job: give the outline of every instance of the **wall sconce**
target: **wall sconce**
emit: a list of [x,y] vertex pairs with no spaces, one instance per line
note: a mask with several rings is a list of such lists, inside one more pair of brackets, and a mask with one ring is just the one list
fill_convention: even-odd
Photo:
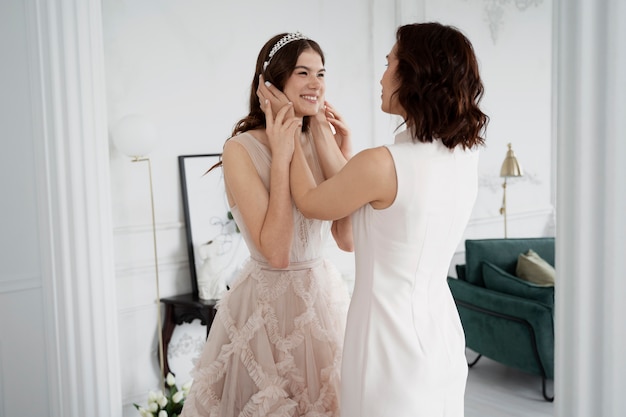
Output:
[[116,148],[126,155],[132,158],[132,162],[147,162],[149,177],[149,185],[151,209],[154,258],[156,285],[156,293],[159,351],[161,388],[165,393],[164,368],[164,351],[162,333],[162,324],[161,309],[157,244],[155,218],[153,185],[152,176],[151,161],[147,156],[153,149],[156,145],[157,139],[156,129],[152,122],[145,117],[137,114],[132,114],[124,117],[117,122],[111,131],[111,137]]
[[502,205],[500,209],[500,214],[504,216],[504,237],[507,238],[507,219],[506,198],[506,194],[507,178],[512,177],[518,177],[523,176],[523,172],[521,167],[512,149],[511,142],[508,145],[508,150],[505,158],[502,164],[500,172],[500,177],[504,177],[504,181],[502,185],[503,191],[503,196]]

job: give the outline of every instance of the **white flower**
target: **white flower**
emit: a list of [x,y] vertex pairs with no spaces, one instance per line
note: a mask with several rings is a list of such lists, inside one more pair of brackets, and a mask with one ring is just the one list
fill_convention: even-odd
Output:
[[188,394],[193,382],[193,379],[192,379],[183,384],[182,389],[184,391],[185,395]]
[[139,407],[138,410],[141,416],[142,417],[152,417],[152,414],[148,412],[145,408],[141,407]]
[[166,381],[167,385],[170,386],[170,387],[175,385],[175,378],[174,376],[171,372],[167,374]]
[[172,400],[173,402],[177,404],[184,398],[184,392],[182,391],[178,391],[173,395]]
[[159,397],[158,404],[159,404],[161,408],[165,408],[168,403],[168,399],[164,396],[160,398]]
[[159,408],[159,405],[155,402],[153,402],[148,405],[148,410],[152,413],[157,412]]
[[162,410],[158,413],[158,417],[168,417],[168,415],[167,411],[163,410]]
[[148,402],[155,402],[157,398],[157,393],[154,391],[149,391],[148,398]]

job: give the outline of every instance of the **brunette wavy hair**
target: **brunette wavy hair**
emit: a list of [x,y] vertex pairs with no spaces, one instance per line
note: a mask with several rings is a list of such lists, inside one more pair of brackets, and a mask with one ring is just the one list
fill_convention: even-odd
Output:
[[[301,39],[289,42],[277,51],[274,55],[266,68],[264,69],[264,64],[268,59],[270,51],[277,42],[282,38],[288,34],[286,32],[275,36],[268,40],[262,48],[257,58],[255,71],[251,85],[249,104],[249,114],[236,123],[231,136],[250,130],[267,127],[264,113],[261,109],[259,100],[256,93],[259,85],[259,75],[263,74],[265,80],[270,82],[279,89],[283,91],[287,80],[291,75],[302,52],[311,49],[320,55],[323,65],[326,61],[322,50],[318,43],[310,39]],[[309,117],[307,116],[303,118],[303,130],[308,129]]]
[[399,27],[396,33],[396,53],[398,60],[396,75],[399,85],[394,94],[405,112],[405,122],[416,140],[428,142],[438,139],[448,148],[452,149],[459,145],[466,149],[485,144],[484,134],[490,118],[479,109],[479,103],[483,95],[484,89],[480,76],[476,57],[472,44],[457,28],[433,22],[429,23],[410,24]]

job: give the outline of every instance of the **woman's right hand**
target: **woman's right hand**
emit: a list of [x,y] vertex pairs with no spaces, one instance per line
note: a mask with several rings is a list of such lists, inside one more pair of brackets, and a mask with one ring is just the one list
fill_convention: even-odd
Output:
[[266,97],[263,108],[266,119],[266,132],[272,154],[272,161],[281,161],[289,163],[293,156],[295,139],[300,137],[302,124],[302,119],[294,116],[293,104],[289,102],[278,110],[275,119],[270,101]]
[[[273,115],[276,116],[279,110],[289,103],[288,97],[280,90],[270,83],[265,81],[263,75],[259,75],[259,85],[256,92],[259,99],[261,109],[265,112],[265,103],[268,99]],[[294,116],[293,109],[289,115],[290,116]]]

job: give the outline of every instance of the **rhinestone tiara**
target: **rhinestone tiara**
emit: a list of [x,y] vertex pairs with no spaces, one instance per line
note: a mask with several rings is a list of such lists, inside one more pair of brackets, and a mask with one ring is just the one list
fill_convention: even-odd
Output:
[[266,69],[274,55],[283,47],[287,44],[293,41],[300,40],[304,40],[309,39],[298,31],[293,33],[289,33],[276,42],[276,43],[272,48],[269,53],[267,61],[264,62],[264,69]]

